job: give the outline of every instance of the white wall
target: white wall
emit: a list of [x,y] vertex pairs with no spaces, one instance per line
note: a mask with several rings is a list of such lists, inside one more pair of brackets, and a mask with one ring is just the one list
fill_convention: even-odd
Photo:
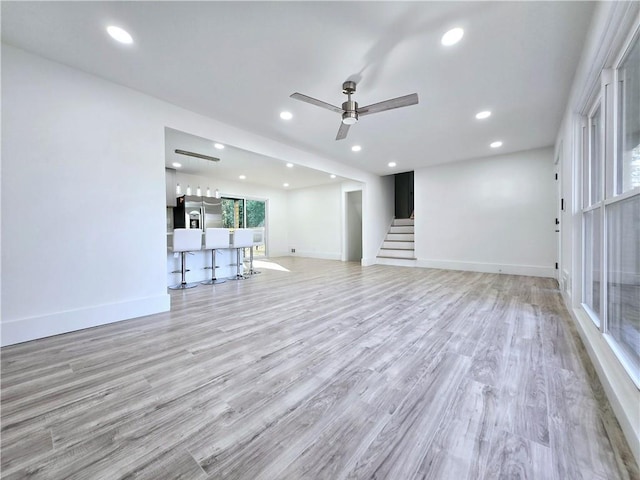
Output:
[[416,170],[414,175],[416,255],[419,266],[554,277],[555,265],[555,196],[553,149],[545,148],[435,166]]
[[565,302],[577,326],[578,331],[637,462],[640,462],[640,392],[613,353],[605,338],[582,309],[581,278],[581,257],[582,229],[580,200],[581,196],[581,121],[580,112],[584,112],[600,87],[600,73],[603,69],[612,67],[614,59],[631,32],[639,24],[640,6],[639,2],[598,2],[574,80],[556,144],[556,155],[562,159],[562,186],[567,209],[561,215],[562,260],[561,269]]
[[2,344],[13,343],[130,317],[166,310],[169,304],[164,277],[165,252],[164,169],[162,164],[164,127],[144,114],[155,101],[132,91],[97,82],[93,78],[5,46],[2,52],[2,238]]
[[362,214],[363,222],[363,253],[362,266],[372,265],[376,263],[376,256],[383,241],[387,233],[394,216],[395,207],[394,190],[394,176],[386,176],[372,179],[366,183],[363,189],[363,210]]
[[362,261],[362,190],[345,192],[346,197],[345,202],[345,239],[347,247],[344,253],[344,258],[348,261]]
[[342,231],[341,186],[337,184],[292,190],[288,194],[289,249],[295,249],[295,256],[341,260],[342,254]]
[[[168,309],[169,298],[166,292],[166,228],[164,150],[164,128],[168,127],[298,164],[327,171],[362,182],[377,181],[377,177],[342,164],[242,130],[85,73],[2,44],[2,280],[1,343],[5,345],[148,314]],[[339,252],[332,243],[330,252]]]

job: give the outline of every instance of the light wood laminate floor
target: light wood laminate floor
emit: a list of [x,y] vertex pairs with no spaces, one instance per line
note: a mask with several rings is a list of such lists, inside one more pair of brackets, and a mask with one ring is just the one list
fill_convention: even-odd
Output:
[[525,479],[594,480],[639,479],[638,469],[564,308],[554,279],[382,266],[361,267],[353,263],[282,257],[248,280],[173,292],[171,312],[53,337],[2,349],[2,479],[17,479],[329,479]]

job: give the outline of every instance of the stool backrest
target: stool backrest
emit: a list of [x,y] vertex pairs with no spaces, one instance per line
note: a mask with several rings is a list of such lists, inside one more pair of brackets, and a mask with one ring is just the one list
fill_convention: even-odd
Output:
[[226,228],[206,228],[205,233],[205,249],[220,249],[225,248],[225,249],[230,247],[230,230]]
[[264,243],[264,227],[260,228],[254,228],[253,231],[253,245],[256,246],[263,245]]
[[173,236],[173,252],[194,251],[201,250],[202,246],[202,231],[199,229],[175,229]]
[[233,248],[238,248],[253,247],[253,229],[235,229],[232,236],[233,242],[231,246]]

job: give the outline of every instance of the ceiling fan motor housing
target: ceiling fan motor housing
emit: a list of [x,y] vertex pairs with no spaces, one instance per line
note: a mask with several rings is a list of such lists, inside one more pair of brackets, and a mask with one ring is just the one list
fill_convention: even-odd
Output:
[[342,116],[342,123],[349,125],[355,124],[358,120],[358,115],[357,110],[358,106],[357,102],[353,101],[347,101],[342,104],[343,113]]

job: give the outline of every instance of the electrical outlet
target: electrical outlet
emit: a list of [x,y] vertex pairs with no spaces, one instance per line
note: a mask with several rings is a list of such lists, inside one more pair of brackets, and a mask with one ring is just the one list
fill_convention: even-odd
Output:
[[291,248],[291,253],[295,253],[296,249],[295,251],[295,248]]

